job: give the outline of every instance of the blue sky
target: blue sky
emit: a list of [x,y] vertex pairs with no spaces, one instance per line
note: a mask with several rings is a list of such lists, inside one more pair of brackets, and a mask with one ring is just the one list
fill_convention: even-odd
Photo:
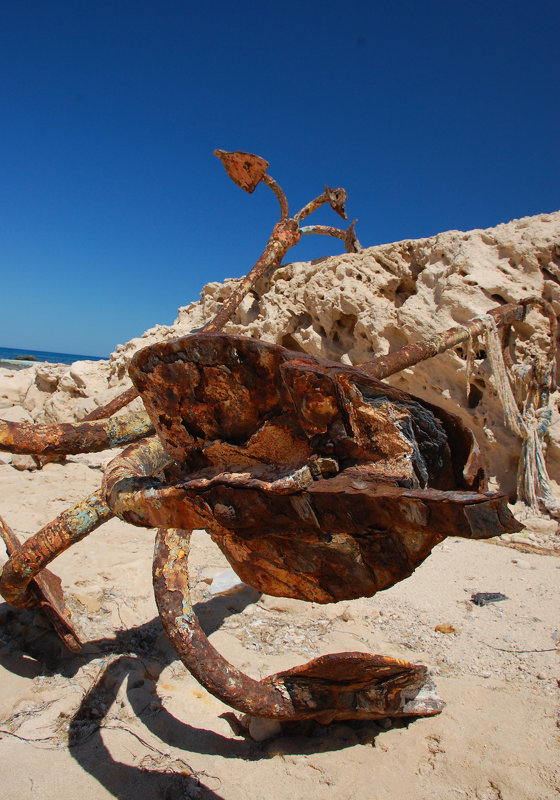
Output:
[[[363,246],[432,235],[442,230],[488,227],[517,217],[560,209],[560,107],[558,41],[560,2],[546,2],[375,2],[213,2],[119,0],[26,2],[3,3],[0,42],[1,189],[0,194],[0,346],[103,355],[156,323],[171,324],[179,307],[197,299],[205,282],[243,275],[258,257],[277,218],[277,200],[264,185],[248,196],[229,181],[213,149],[255,151],[270,161],[270,174],[283,186],[294,212],[328,185],[347,188],[349,217],[358,217],[357,234]],[[342,242],[326,237],[306,237],[287,259],[301,260],[343,252]],[[338,223],[333,211],[314,214],[308,222]]]

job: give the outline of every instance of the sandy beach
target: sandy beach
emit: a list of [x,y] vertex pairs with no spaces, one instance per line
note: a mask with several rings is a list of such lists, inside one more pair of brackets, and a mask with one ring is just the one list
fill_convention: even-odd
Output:
[[[277,737],[257,743],[240,730],[230,710],[199,686],[177,659],[162,630],[150,587],[153,533],[113,520],[56,560],[54,569],[60,576],[86,645],[76,657],[65,651],[40,614],[0,605],[0,758],[4,767],[0,797],[5,798],[152,798],[286,799],[291,798],[468,798],[472,800],[538,800],[557,797],[560,784],[558,692],[560,624],[557,593],[560,559],[487,543],[450,538],[440,545],[411,578],[372,598],[325,606],[263,596],[248,589],[231,596],[208,598],[209,579],[228,564],[203,531],[194,535],[192,580],[200,619],[212,642],[235,664],[258,678],[324,653],[359,650],[400,657],[429,666],[446,707],[439,716],[411,721],[352,722],[287,726]],[[111,454],[69,457],[67,464],[47,464],[39,473],[21,472],[0,464],[0,513],[21,536],[35,530],[99,484],[101,465]],[[484,591],[503,593],[509,599],[479,608],[471,602],[471,594]]]

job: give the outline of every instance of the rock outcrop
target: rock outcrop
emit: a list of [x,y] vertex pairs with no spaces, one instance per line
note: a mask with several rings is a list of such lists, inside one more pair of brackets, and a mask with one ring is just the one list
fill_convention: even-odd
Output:
[[[524,218],[486,230],[450,231],[428,238],[372,247],[359,254],[346,254],[282,266],[264,277],[245,300],[226,330],[284,345],[289,348],[357,364],[467,320],[505,302],[513,302],[532,294],[550,301],[560,316],[560,212]],[[118,345],[107,362],[77,362],[70,366],[40,364],[18,372],[0,369],[0,417],[8,407],[19,406],[37,422],[73,421],[113,398],[129,385],[126,367],[135,351],[153,342],[178,337],[203,327],[238,284],[236,280],[206,284],[198,301],[180,309],[172,326],[156,326],[124,345]],[[390,378],[390,382],[460,415],[474,431],[486,460],[493,487],[499,486],[514,497],[520,441],[504,424],[503,412],[485,354],[480,351],[467,388],[465,354],[450,351]],[[547,321],[535,310],[518,329],[518,352],[544,352],[547,346]],[[560,482],[560,419],[556,394],[548,442],[547,465],[556,491]]]

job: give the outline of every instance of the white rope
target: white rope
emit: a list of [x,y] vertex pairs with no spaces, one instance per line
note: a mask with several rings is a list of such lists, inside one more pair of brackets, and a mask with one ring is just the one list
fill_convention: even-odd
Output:
[[495,380],[498,396],[501,402],[506,423],[514,433],[522,439],[522,448],[518,471],[518,494],[537,514],[542,507],[552,516],[560,518],[560,505],[554,497],[545,461],[543,440],[550,424],[552,414],[548,392],[546,396],[546,406],[536,409],[528,397],[521,414],[513,393],[510,375],[504,360],[502,346],[496,322],[491,315],[486,314],[479,317],[483,323],[486,351]]

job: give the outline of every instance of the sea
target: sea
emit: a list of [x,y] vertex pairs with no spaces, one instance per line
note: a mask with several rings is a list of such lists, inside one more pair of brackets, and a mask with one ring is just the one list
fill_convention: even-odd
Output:
[[42,362],[71,364],[76,361],[85,360],[99,361],[104,359],[101,357],[67,353],[63,353],[34,350],[26,348],[10,348],[0,347],[0,367],[5,367],[13,369],[23,369],[37,362]]

